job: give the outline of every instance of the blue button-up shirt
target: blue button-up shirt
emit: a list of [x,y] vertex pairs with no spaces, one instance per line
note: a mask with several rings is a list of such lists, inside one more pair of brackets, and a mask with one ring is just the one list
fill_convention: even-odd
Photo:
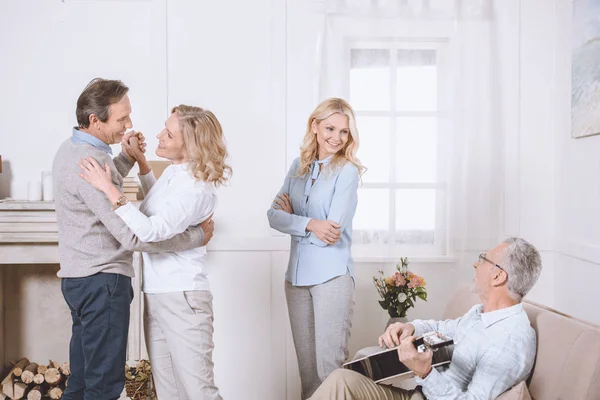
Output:
[[104,151],[112,156],[112,150],[109,145],[105,143],[96,137],[85,132],[81,131],[76,128],[73,128],[73,133],[71,139],[73,143],[78,144],[88,144],[93,146]]
[[[323,283],[335,277],[349,274],[354,277],[354,266],[351,254],[352,234],[352,222],[357,206],[357,192],[359,177],[358,168],[349,162],[340,167],[329,166],[330,158],[313,162],[311,172],[299,177],[295,175],[300,162],[299,157],[294,161],[278,194],[288,193],[292,204],[293,214],[274,208],[274,202],[267,214],[271,227],[281,232],[291,235],[290,257],[285,279],[296,286],[307,286]],[[341,237],[334,245],[328,245],[312,233],[305,230],[310,219],[334,221],[340,225]],[[318,164],[324,164],[321,169]]]
[[427,399],[436,400],[480,400],[495,399],[502,393],[528,377],[532,369],[536,354],[536,336],[521,302],[511,307],[484,313],[481,305],[476,305],[462,317],[455,320],[437,321],[416,320],[410,323],[415,326],[415,337],[434,330],[440,332],[453,339],[455,344],[450,367],[442,372],[434,370],[424,379],[416,378],[417,383],[422,386]]

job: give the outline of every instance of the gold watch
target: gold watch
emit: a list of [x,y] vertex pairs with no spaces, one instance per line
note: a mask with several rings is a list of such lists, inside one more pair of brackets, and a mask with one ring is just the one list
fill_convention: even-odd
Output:
[[114,203],[112,209],[113,211],[120,207],[126,205],[128,202],[129,204],[129,199],[124,195],[123,195]]

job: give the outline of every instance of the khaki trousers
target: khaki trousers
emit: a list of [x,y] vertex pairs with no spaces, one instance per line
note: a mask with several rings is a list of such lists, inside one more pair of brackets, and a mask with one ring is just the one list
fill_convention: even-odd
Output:
[[359,373],[350,370],[342,369],[337,369],[326,379],[309,400],[425,400],[424,395],[418,390],[412,390],[408,391],[403,389],[377,384],[372,380]]

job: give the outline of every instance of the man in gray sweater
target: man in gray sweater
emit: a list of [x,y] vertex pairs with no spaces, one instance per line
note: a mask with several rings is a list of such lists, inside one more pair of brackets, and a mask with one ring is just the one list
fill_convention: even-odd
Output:
[[130,117],[131,109],[127,87],[121,82],[97,78],[89,83],[78,99],[76,112],[78,127],[74,128],[72,136],[61,145],[55,157],[53,168],[55,199],[59,238],[60,268],[58,275],[62,279],[61,286],[64,298],[70,309],[73,322],[70,350],[71,374],[63,399],[107,400],[118,399],[123,389],[130,307],[133,296],[131,278],[134,274],[132,263],[133,250],[151,253],[184,251],[205,245],[212,236],[213,221],[206,221],[199,227],[192,227],[167,241],[152,243],[142,243],[113,211],[128,200],[123,196],[112,206],[104,195],[80,178],[78,164],[81,159],[91,156],[101,165],[109,164],[113,183],[122,189],[123,181],[135,163],[127,154],[121,153],[113,159],[110,145],[128,140],[131,134],[123,135],[133,126]]

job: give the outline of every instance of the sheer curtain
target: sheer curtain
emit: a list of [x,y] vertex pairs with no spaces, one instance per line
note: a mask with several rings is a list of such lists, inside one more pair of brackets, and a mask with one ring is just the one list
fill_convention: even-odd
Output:
[[315,103],[333,95],[348,99],[356,110],[361,142],[359,156],[368,169],[359,192],[359,207],[355,221],[355,247],[362,256],[457,256],[491,247],[501,238],[503,215],[503,142],[500,94],[502,89],[497,70],[499,53],[496,42],[495,3],[491,0],[399,0],[327,0],[315,2],[322,23],[316,46]]
[[454,66],[455,76],[453,94],[455,100],[453,154],[453,166],[452,227],[455,249],[460,252],[485,250],[500,241],[503,232],[504,154],[504,136],[499,63],[500,52],[497,46],[497,28],[492,1],[462,1],[463,8],[457,19],[457,33]]

